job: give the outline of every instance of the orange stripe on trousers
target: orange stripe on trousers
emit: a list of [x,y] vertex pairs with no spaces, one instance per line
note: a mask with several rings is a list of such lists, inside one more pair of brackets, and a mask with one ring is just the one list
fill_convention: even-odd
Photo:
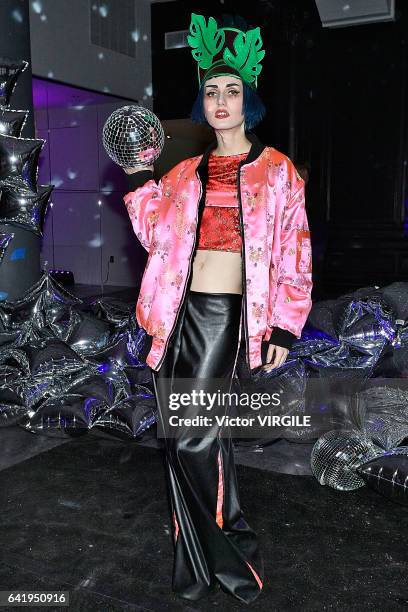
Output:
[[260,589],[262,589],[263,585],[263,584],[260,578],[251,565],[247,562],[246,562],[249,567],[251,570],[258,584]]
[[177,542],[177,539],[179,531],[179,526],[176,517],[175,511],[173,509],[173,518],[175,529],[175,539]]
[[216,518],[216,522],[221,529],[223,526],[223,520],[222,511],[223,505],[224,487],[222,466],[221,457],[221,450],[219,450],[218,455],[218,484],[217,499]]

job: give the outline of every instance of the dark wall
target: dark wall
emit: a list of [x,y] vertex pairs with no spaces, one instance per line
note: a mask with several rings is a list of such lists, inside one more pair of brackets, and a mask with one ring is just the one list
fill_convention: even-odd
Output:
[[33,101],[32,90],[31,52],[30,47],[29,0],[1,0],[0,5],[0,21],[1,25],[0,48],[0,57],[4,57],[17,60],[27,60],[29,64],[25,71],[20,75],[17,84],[10,101],[10,109],[21,109],[30,111],[22,136],[27,137],[34,137]]
[[408,253],[404,231],[405,190],[407,149],[406,127],[407,113],[406,85],[408,13],[407,2],[397,1],[395,22],[356,26],[331,30],[322,28],[314,0],[233,0],[197,2],[181,1],[152,5],[153,82],[154,110],[161,119],[188,118],[197,89],[196,65],[188,48],[164,51],[164,31],[188,29],[191,12],[218,17],[226,13],[238,15],[252,27],[260,25],[266,52],[257,90],[267,106],[268,116],[255,130],[264,142],[284,152],[294,160],[308,162],[312,168],[307,186],[307,205],[314,249],[314,265],[315,297],[333,295],[361,286],[387,284],[395,280],[405,280],[408,272]]

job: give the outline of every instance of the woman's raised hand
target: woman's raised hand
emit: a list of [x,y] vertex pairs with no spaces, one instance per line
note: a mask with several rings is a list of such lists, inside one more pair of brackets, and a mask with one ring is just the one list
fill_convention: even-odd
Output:
[[154,170],[154,166],[152,165],[148,166],[140,165],[136,165],[136,166],[129,168],[124,168],[124,172],[127,174],[132,174],[136,172],[149,170],[153,172]]

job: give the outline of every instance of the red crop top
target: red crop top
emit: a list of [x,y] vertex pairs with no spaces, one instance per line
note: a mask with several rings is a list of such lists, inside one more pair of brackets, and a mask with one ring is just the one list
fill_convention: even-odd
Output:
[[237,190],[237,172],[239,163],[247,157],[248,153],[226,156],[218,156],[210,154],[208,162],[208,180],[206,190],[206,199],[201,222],[197,249],[215,250],[235,252],[241,252],[241,240]]

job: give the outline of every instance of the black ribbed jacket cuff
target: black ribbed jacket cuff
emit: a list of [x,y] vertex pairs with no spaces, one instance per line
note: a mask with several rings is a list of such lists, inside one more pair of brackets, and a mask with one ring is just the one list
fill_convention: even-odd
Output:
[[153,178],[153,171],[149,170],[145,170],[136,172],[127,175],[128,179],[129,191],[133,191],[142,186],[149,180]]
[[284,348],[291,349],[294,342],[297,338],[295,335],[287,330],[278,327],[274,327],[269,340],[269,344],[273,344]]

